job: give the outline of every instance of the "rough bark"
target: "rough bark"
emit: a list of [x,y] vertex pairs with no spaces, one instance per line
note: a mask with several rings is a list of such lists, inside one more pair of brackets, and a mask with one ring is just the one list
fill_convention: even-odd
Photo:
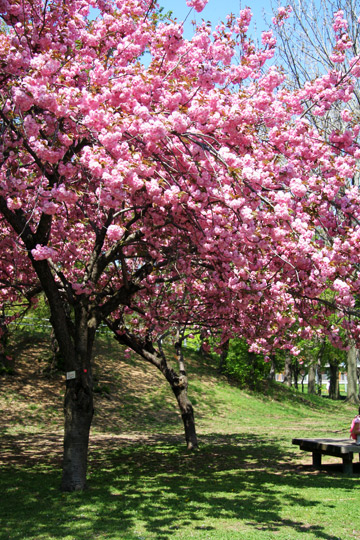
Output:
[[308,394],[316,394],[316,372],[314,364],[310,364],[309,368],[308,377]]
[[219,367],[219,372],[223,374],[224,370],[228,354],[229,351],[230,341],[229,339],[223,343],[221,347],[221,351]]
[[203,357],[207,357],[208,355],[208,354],[204,346],[207,334],[205,331],[201,331],[200,334],[200,345],[199,352]]
[[267,379],[270,381],[275,381],[276,370],[275,359],[274,355],[271,355],[271,360],[269,373]]
[[347,354],[347,394],[346,401],[351,403],[358,404],[359,402],[358,392],[357,375],[357,350],[355,344],[351,343],[350,347]]
[[340,398],[339,375],[339,367],[337,363],[333,362],[330,359],[329,364],[330,373],[329,382],[329,398],[333,400],[337,400]]
[[307,374],[303,372],[302,374],[301,372],[301,390],[303,394],[304,392],[304,382],[306,375]]
[[292,375],[291,364],[291,360],[289,356],[288,355],[285,359],[284,374],[284,380],[283,382],[286,386],[291,387],[292,383]]
[[325,340],[324,340],[322,349],[317,361],[317,393],[320,397],[322,394],[322,358],[323,352],[325,345]]
[[179,382],[178,386],[172,387],[180,409],[183,422],[184,425],[185,437],[188,450],[192,450],[198,447],[197,434],[196,436],[194,413],[192,405],[188,397],[188,381],[182,349],[180,340],[176,340],[175,347],[179,368],[179,376],[178,380]]
[[72,364],[76,378],[67,380],[64,407],[65,422],[63,468],[63,472],[61,488],[65,491],[83,490],[86,486],[87,459],[90,428],[94,410],[93,401],[93,386],[91,368],[92,349],[95,336],[96,326],[95,320],[88,314],[87,306],[80,303],[75,307],[75,356],[72,360]]
[[5,323],[4,316],[3,318],[0,314],[0,373],[2,370],[6,370],[7,367],[6,350],[8,334],[8,329],[6,324]]
[[88,383],[86,374],[81,374],[78,380],[67,381],[67,385],[64,404],[65,424],[63,466],[63,473],[61,487],[62,491],[73,491],[86,489],[86,482],[87,460],[90,427],[93,415],[93,404],[92,385]]
[[298,389],[298,383],[299,373],[299,369],[297,365],[293,366],[292,365],[292,370],[294,381],[294,387],[297,391]]
[[176,398],[180,410],[184,428],[186,444],[188,450],[192,450],[198,447],[198,443],[195,425],[194,411],[191,402],[188,397],[187,390],[188,383],[187,382],[187,377],[180,376],[179,383],[176,381],[177,377],[175,377],[172,383],[170,383],[173,392]]

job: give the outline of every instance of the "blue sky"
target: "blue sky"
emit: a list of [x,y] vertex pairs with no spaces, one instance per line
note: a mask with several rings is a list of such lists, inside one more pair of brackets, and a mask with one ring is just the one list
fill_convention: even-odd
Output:
[[[191,10],[186,4],[186,0],[158,0],[159,5],[164,8],[165,13],[171,11],[173,17],[181,21],[188,17],[184,26],[184,35],[187,39],[191,38],[193,34],[191,22],[194,20],[200,23],[202,19],[211,21],[213,28],[219,21],[226,20],[226,16],[230,13],[237,15],[242,8],[249,6],[253,14],[252,24],[250,28],[250,34],[253,39],[261,38],[261,31],[268,30],[273,14],[273,10],[279,5],[286,5],[286,0],[282,1],[278,0],[209,0],[207,5],[201,13],[197,13],[194,9]],[[99,11],[90,7],[90,19],[95,18]],[[268,26],[265,21],[268,21]]]
[[[253,23],[251,29],[252,38],[260,37],[260,32],[268,28],[263,18],[270,22],[272,17],[272,11],[271,4],[277,7],[277,1],[265,0],[260,1],[252,0],[209,0],[207,5],[203,11],[199,14],[193,9],[185,25],[185,37],[190,38],[192,34],[191,29],[191,21],[195,20],[199,22],[203,19],[211,21],[215,25],[221,20],[225,20],[227,14],[230,13],[238,14],[241,7],[250,7],[253,14]],[[159,4],[163,6],[165,11],[173,11],[173,16],[179,20],[183,20],[188,14],[190,10],[186,4],[186,0],[158,0]],[[283,4],[287,4],[284,0]]]

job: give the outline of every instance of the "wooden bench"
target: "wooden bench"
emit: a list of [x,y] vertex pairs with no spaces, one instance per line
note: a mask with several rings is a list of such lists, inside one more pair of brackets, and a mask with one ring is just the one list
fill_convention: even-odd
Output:
[[329,438],[313,439],[296,438],[292,440],[292,444],[299,445],[301,450],[312,452],[313,467],[321,468],[321,455],[328,455],[341,457],[343,462],[343,472],[346,474],[353,474],[353,457],[354,453],[360,454],[360,445],[353,443],[351,439],[333,439]]

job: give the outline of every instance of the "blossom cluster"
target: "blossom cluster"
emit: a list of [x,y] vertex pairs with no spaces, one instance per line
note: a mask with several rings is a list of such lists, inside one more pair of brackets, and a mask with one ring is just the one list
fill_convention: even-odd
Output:
[[186,3],[189,7],[193,7],[197,12],[201,12],[204,8],[208,2],[208,0],[186,0]]

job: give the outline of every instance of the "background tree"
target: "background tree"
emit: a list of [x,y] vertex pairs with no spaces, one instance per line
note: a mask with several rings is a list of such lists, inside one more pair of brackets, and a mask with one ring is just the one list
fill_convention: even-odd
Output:
[[[291,15],[285,24],[277,25],[276,30],[278,41],[278,59],[283,64],[287,77],[287,82],[291,87],[300,88],[307,84],[311,84],[317,78],[329,71],[350,70],[352,65],[351,58],[356,57],[360,53],[359,30],[359,5],[353,0],[322,0],[318,1],[306,0],[299,3],[294,0],[290,0],[288,4]],[[353,96],[345,104],[340,102],[331,108],[326,104],[309,103],[305,113],[307,118],[323,132],[331,143],[342,153],[342,132],[347,132],[353,118],[358,123],[360,116],[360,90],[358,82],[354,80]],[[358,395],[356,371],[358,353],[352,349],[356,346],[351,336],[348,338],[349,352],[347,362],[348,391],[347,400],[358,403]],[[359,174],[357,166],[352,176],[349,180],[350,185],[359,186]],[[337,33],[337,42],[334,48],[331,28],[335,12],[336,16],[334,29]],[[341,210],[337,207],[336,211],[340,214]]]
[[235,339],[230,340],[229,347],[226,357],[222,367],[222,372],[231,376],[238,381],[241,385],[246,386],[253,390],[260,389],[264,381],[268,376],[270,369],[270,363],[264,360],[264,355],[256,354],[252,352],[249,352],[249,344],[243,339]]

